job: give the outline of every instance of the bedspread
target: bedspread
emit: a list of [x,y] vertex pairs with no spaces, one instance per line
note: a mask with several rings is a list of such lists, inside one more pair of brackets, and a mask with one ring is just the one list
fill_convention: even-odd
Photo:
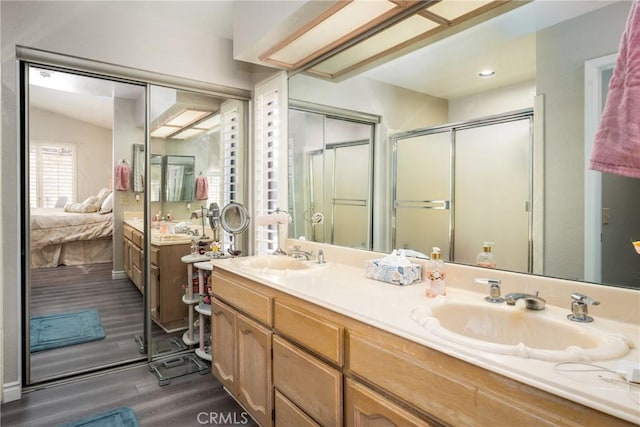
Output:
[[64,244],[70,242],[85,241],[103,239],[110,239],[112,236],[113,224],[112,213],[105,214],[93,213],[76,213],[64,212],[64,209],[46,209],[40,208],[31,210],[31,250],[38,250],[50,245]]

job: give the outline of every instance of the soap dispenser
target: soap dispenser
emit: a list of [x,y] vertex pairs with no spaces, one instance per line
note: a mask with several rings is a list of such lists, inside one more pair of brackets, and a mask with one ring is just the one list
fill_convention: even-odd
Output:
[[493,242],[484,242],[482,250],[478,255],[476,259],[476,265],[480,267],[491,268],[496,268],[496,264],[494,255],[492,252],[492,246]]
[[445,278],[446,274],[445,269],[445,264],[441,258],[440,249],[434,246],[430,258],[426,265],[426,277],[428,281],[427,288],[425,292],[427,297],[432,298],[442,295],[446,295],[446,291]]

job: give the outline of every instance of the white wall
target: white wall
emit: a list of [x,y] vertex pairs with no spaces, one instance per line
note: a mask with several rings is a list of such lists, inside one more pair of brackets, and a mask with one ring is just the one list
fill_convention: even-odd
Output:
[[[240,89],[250,89],[252,85],[252,66],[232,60],[232,44],[229,25],[224,36],[220,34],[219,18],[216,8],[223,7],[223,2],[115,2],[108,1],[75,2],[0,1],[0,26],[2,85],[1,91],[2,141],[1,161],[3,202],[0,235],[3,243],[2,266],[20,266],[19,204],[20,184],[19,174],[18,107],[16,45],[24,46],[119,65]],[[20,381],[20,295],[21,279],[20,268],[2,269],[1,279],[4,300],[3,313],[4,338],[2,344],[4,360],[4,386],[13,385]],[[10,398],[15,398],[14,387]]]
[[32,141],[39,140],[54,142],[72,143],[76,145],[77,153],[77,201],[82,201],[92,195],[96,195],[101,188],[112,188],[112,171],[111,162],[104,161],[112,157],[112,131],[50,111],[32,107],[29,111],[30,127],[30,137]]
[[533,107],[536,93],[536,86],[535,81],[528,81],[473,95],[449,100],[449,122],[454,123],[466,121],[483,117],[500,114]]

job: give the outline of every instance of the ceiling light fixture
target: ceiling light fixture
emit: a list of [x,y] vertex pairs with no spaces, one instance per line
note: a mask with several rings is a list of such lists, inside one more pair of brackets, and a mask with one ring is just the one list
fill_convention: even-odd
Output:
[[185,109],[151,132],[151,137],[186,139],[191,137],[201,132],[212,129],[215,126],[209,124],[215,117],[211,111],[200,110],[196,109]]
[[406,1],[390,0],[349,0],[339,2],[283,39],[260,56],[261,60],[272,65],[295,72],[304,71],[328,79],[346,78],[358,71],[436,41],[526,3],[508,0],[476,0],[472,1],[444,0],[437,1],[431,0]]
[[486,69],[479,72],[478,71],[478,76],[482,78],[486,78],[495,76],[495,71],[490,69]]

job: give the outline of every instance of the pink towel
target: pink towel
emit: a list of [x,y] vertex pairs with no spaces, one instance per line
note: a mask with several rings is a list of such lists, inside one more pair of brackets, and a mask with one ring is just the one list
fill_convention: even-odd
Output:
[[123,161],[118,163],[115,169],[115,187],[117,191],[128,191],[130,183],[130,166],[125,162]]
[[614,174],[640,178],[640,0],[634,0],[631,7],[626,26],[620,44],[619,54],[609,86],[609,90],[591,155],[591,169]]
[[195,185],[196,185],[195,195],[197,200],[206,200],[208,197],[208,183],[206,177],[202,175],[199,175],[196,179]]

